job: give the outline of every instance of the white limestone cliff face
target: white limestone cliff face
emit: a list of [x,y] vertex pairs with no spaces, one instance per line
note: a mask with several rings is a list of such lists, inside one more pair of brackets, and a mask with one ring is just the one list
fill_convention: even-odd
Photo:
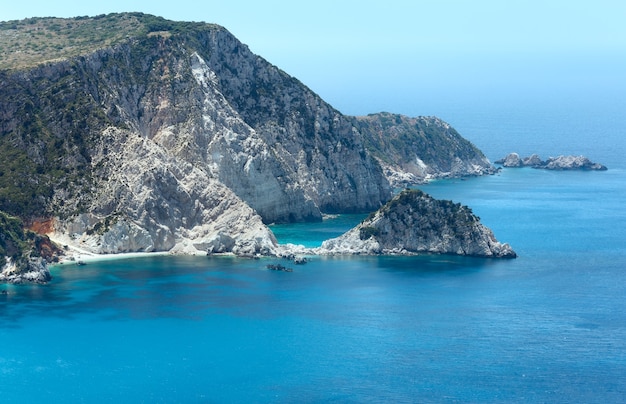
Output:
[[[66,242],[93,253],[143,252],[176,250],[182,252],[206,252],[211,246],[211,252],[232,252],[240,254],[272,253],[276,246],[275,238],[256,213],[230,190],[204,171],[190,163],[175,158],[164,148],[153,141],[131,132],[109,127],[102,134],[92,157],[96,181],[88,209],[89,213],[58,220],[55,226],[56,233],[70,235]],[[216,244],[215,239],[229,239],[228,243]]]
[[[254,54],[231,35],[224,30],[211,32],[201,38],[204,47],[213,51],[201,54],[209,67],[219,79],[220,91],[246,123],[250,125],[271,149],[270,162],[275,161],[272,174],[278,179],[284,193],[288,195],[303,195],[306,205],[298,204],[297,209],[291,209],[273,218],[254,203],[250,204],[268,222],[276,221],[321,220],[321,213],[368,212],[377,209],[391,197],[391,189],[376,159],[367,151],[363,135],[354,124],[352,118],[342,115],[299,81]],[[280,193],[273,198],[281,198],[278,203],[272,204],[273,210],[278,205],[296,207],[290,199],[282,198]],[[245,200],[250,201],[237,186],[233,186],[225,179],[221,180]],[[310,214],[309,203],[318,209]],[[257,170],[264,167],[256,165]]]
[[[259,213],[266,223],[315,220],[321,220],[322,213],[365,211],[376,209],[390,198],[390,188],[378,163],[366,151],[361,141],[362,136],[353,126],[350,120],[333,109],[299,82],[252,53],[226,30],[214,29],[200,35],[205,47],[185,49],[186,44],[169,44],[165,38],[153,54],[134,55],[132,46],[122,46],[106,55],[96,54],[85,60],[89,76],[97,76],[99,84],[98,96],[108,109],[107,113],[117,126],[124,126],[164,147],[177,158],[204,167],[206,172],[224,184]],[[134,72],[135,67],[125,65],[129,59],[139,66],[149,65],[149,70]],[[142,80],[129,88],[127,83],[137,80],[138,75]]]

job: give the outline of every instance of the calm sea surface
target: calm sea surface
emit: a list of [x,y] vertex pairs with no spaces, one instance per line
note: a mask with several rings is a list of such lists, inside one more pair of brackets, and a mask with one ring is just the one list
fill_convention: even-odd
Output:
[[[551,155],[563,153],[584,154],[610,167],[607,172],[553,172],[529,169],[506,169],[497,175],[476,179],[434,182],[421,188],[431,195],[468,204],[501,241],[509,242],[520,255],[517,260],[492,260],[446,256],[315,258],[290,273],[269,271],[264,265],[279,262],[273,259],[250,260],[221,257],[155,257],[56,267],[49,286],[0,286],[7,294],[0,295],[0,396],[3,402],[428,402],[620,402],[626,401],[626,165],[622,162],[625,128],[623,115],[608,121],[591,110],[584,120],[576,110],[575,119],[582,125],[564,124],[557,110],[553,115],[516,112],[499,116],[455,115],[445,118],[495,160],[510,151]],[[343,216],[320,224],[275,227],[279,240],[314,245],[349,228],[363,216]]]

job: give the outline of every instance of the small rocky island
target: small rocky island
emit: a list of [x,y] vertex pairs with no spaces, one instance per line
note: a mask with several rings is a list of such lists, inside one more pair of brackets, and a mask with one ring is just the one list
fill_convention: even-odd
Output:
[[341,236],[325,241],[316,252],[320,254],[391,254],[408,255],[424,253],[461,255],[496,258],[517,258],[516,252],[507,244],[498,242],[492,231],[480,223],[480,219],[466,206],[446,200],[438,200],[419,190],[406,189],[361,223]]
[[530,167],[539,169],[558,170],[575,170],[598,171],[603,171],[607,170],[607,167],[601,164],[592,162],[590,159],[584,156],[566,156],[550,157],[544,162],[536,153],[528,157],[521,158],[518,153],[511,153],[500,160],[495,161],[495,164],[500,164],[506,167]]

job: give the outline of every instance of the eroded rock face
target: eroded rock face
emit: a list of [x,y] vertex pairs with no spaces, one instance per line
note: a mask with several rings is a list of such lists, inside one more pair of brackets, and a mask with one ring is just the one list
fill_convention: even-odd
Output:
[[0,210],[0,282],[19,283],[47,283],[51,278],[47,266],[47,262],[56,262],[61,252],[48,237],[39,235],[25,228],[23,223],[19,218],[8,215]]
[[[2,114],[0,150],[12,150],[11,169],[4,170],[4,181],[18,197],[0,199],[0,208],[25,218],[54,218],[55,237],[64,243],[96,254],[145,251],[232,252],[239,254],[275,254],[278,248],[274,237],[264,223],[320,220],[323,213],[369,212],[379,208],[392,197],[389,180],[414,183],[428,178],[489,173],[489,163],[447,124],[435,118],[411,118],[395,116],[389,126],[388,113],[365,119],[343,116],[300,82],[257,56],[222,27],[200,24],[184,32],[154,32],[68,59],[49,61],[21,71],[0,71],[0,110]],[[406,155],[399,152],[417,139],[427,139],[424,153],[409,148]],[[391,148],[382,144],[390,134],[403,141]]]
[[[341,114],[301,83],[252,53],[230,34],[215,31],[201,38],[206,48],[214,50],[207,54],[199,53],[205,58],[207,65],[218,77],[220,91],[242,118],[270,148],[265,165],[273,169],[272,176],[280,185],[280,190],[289,195],[297,195],[307,203],[295,205],[289,198],[284,198],[280,193],[272,192],[274,202],[267,201],[265,193],[260,199],[263,203],[263,210],[255,203],[250,203],[261,215],[266,222],[300,220],[310,218],[317,220],[321,218],[320,213],[367,212],[376,209],[391,198],[391,189],[377,161],[366,150],[362,135],[353,124],[352,119]],[[277,209],[277,205],[289,209],[286,215],[270,215],[264,205],[271,205],[271,209]],[[248,202],[239,186],[221,178],[224,183],[235,188],[235,192]],[[263,164],[259,162],[251,168],[262,171]],[[317,211],[312,212],[308,205],[316,205]]]
[[257,214],[228,188],[199,167],[174,157],[164,148],[151,140],[117,128],[109,128],[103,134],[94,150],[92,161],[96,182],[87,213],[57,221],[55,229],[59,235],[69,235],[71,239],[66,241],[94,253],[145,252],[170,250],[180,245],[196,245],[201,250],[219,233],[232,239],[221,252],[250,253],[271,253],[276,244],[276,240]]
[[[153,55],[135,55],[150,64],[150,69],[139,73],[147,75],[145,89],[139,94],[123,91],[113,91],[108,102],[115,105],[125,124],[141,135],[162,146],[176,158],[201,166],[206,172],[229,188],[256,211],[266,223],[320,220],[322,213],[373,211],[390,198],[390,188],[378,163],[365,150],[361,140],[362,135],[355,131],[349,119],[341,115],[299,82],[252,53],[224,29],[212,29],[198,34],[198,40],[202,45],[181,53],[178,47],[190,45],[162,39],[161,50]],[[117,89],[134,77],[118,77],[119,71],[103,65],[98,73],[104,82],[102,87]],[[130,48],[113,58],[133,57],[134,48]],[[118,64],[108,59],[107,64]]]
[[497,171],[480,150],[467,140],[461,137],[458,132],[447,123],[437,117],[419,117],[413,118],[397,114],[379,113],[354,118],[355,125],[363,133],[368,149],[379,161],[390,183],[397,188],[421,183],[433,179],[483,175],[492,174]]
[[501,258],[515,258],[516,254],[510,246],[497,241],[491,230],[482,225],[477,217],[467,207],[448,201],[437,200],[418,190],[405,190],[374,214],[357,226],[340,237],[325,241],[317,253],[334,254],[408,254],[425,253],[448,254]]

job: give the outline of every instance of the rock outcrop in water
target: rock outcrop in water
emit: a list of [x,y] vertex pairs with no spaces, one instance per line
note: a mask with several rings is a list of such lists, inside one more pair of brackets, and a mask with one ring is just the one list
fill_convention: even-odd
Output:
[[539,169],[556,170],[576,170],[599,171],[603,171],[607,170],[607,167],[601,164],[593,162],[584,156],[565,156],[551,157],[544,161],[536,154],[534,154],[528,157],[522,158],[516,153],[510,153],[510,154],[494,163],[501,164],[505,167],[530,167]]
[[492,231],[481,224],[479,219],[468,207],[445,200],[437,200],[419,190],[404,190],[383,207],[357,226],[338,238],[325,241],[317,252],[324,254],[400,254],[407,255],[421,253],[448,254],[501,258],[515,258],[516,254],[510,246],[497,241]]
[[0,53],[0,209],[29,223],[44,220],[51,224],[50,234],[61,243],[92,253],[163,251],[278,255],[281,250],[266,223],[319,221],[324,213],[373,212],[392,198],[392,185],[420,182],[429,178],[491,173],[492,168],[481,152],[459,136],[448,124],[436,118],[410,118],[386,113],[357,118],[342,115],[296,79],[254,54],[225,29],[212,24],[175,22],[137,12],[76,19],[40,18],[0,24],[0,42],[10,42],[14,52]]

